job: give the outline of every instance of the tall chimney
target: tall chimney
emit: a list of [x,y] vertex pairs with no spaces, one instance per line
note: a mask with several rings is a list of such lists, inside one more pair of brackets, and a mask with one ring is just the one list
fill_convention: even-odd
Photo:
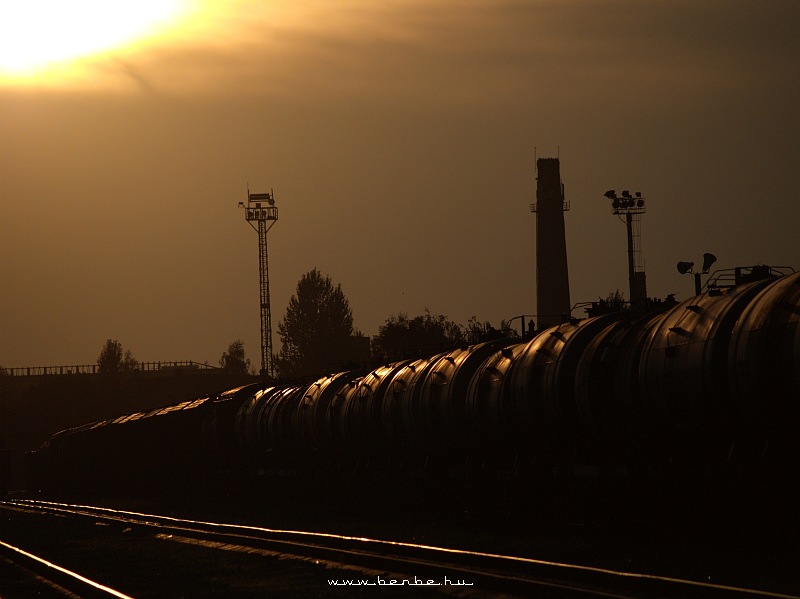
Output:
[[561,181],[559,158],[539,158],[537,162],[537,182],[536,203],[531,207],[536,214],[536,270],[538,330],[561,324],[563,318],[569,316],[571,308],[569,288],[565,233],[564,211],[569,209],[569,205],[564,199],[564,187]]

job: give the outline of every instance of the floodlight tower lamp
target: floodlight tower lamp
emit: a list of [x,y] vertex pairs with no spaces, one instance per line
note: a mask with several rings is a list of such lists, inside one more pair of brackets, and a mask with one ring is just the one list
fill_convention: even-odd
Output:
[[695,294],[700,295],[702,291],[701,276],[703,274],[708,274],[710,268],[717,260],[716,255],[709,253],[704,253],[704,259],[701,272],[694,272],[694,262],[684,261],[679,261],[676,266],[679,273],[682,274],[690,274],[694,277]]

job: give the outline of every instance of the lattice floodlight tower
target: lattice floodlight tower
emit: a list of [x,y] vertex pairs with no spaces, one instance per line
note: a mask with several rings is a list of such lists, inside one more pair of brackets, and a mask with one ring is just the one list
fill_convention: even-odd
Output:
[[639,191],[632,194],[627,190],[622,191],[619,197],[615,190],[609,190],[603,195],[612,202],[612,213],[620,218],[624,214],[627,233],[629,289],[631,306],[635,307],[645,301],[647,296],[646,287],[646,280],[641,245],[641,229],[640,216],[645,213],[645,199]]
[[267,233],[279,218],[273,192],[263,193],[251,193],[248,187],[247,203],[240,202],[239,207],[244,209],[246,221],[258,232],[259,252],[260,299],[261,341],[261,375],[273,377],[273,367],[272,335],[269,284]]

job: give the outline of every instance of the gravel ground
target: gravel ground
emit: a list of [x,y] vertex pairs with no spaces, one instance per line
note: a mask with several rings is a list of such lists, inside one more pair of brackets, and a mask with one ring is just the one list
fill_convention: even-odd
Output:
[[[523,556],[539,559],[748,587],[800,596],[800,535],[796,505],[788,498],[782,503],[778,494],[756,494],[740,501],[721,501],[720,494],[687,496],[673,490],[656,499],[626,492],[579,494],[572,488],[538,497],[532,495],[514,499],[500,493],[495,496],[450,498],[442,494],[434,500],[408,494],[391,496],[366,492],[343,497],[333,494],[283,494],[256,492],[244,496],[188,494],[166,501],[116,501],[116,505],[133,510],[282,529],[319,531]],[[104,580],[111,573],[119,589],[135,597],[329,597],[372,596],[361,589],[331,588],[327,580],[353,578],[353,572],[327,569],[324,565],[152,540],[148,535],[107,526],[81,527],[59,518],[32,521],[3,509],[1,539],[47,553],[52,559]],[[106,506],[109,501],[86,502]],[[399,597],[404,589],[391,591]]]

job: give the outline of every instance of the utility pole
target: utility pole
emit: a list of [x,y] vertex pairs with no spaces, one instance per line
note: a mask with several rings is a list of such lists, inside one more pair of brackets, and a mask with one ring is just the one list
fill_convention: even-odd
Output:
[[244,209],[246,221],[258,232],[259,252],[260,302],[261,345],[261,376],[274,377],[273,364],[272,335],[269,285],[267,233],[279,218],[273,192],[263,193],[251,193],[248,187],[247,203],[240,202],[239,207]]

